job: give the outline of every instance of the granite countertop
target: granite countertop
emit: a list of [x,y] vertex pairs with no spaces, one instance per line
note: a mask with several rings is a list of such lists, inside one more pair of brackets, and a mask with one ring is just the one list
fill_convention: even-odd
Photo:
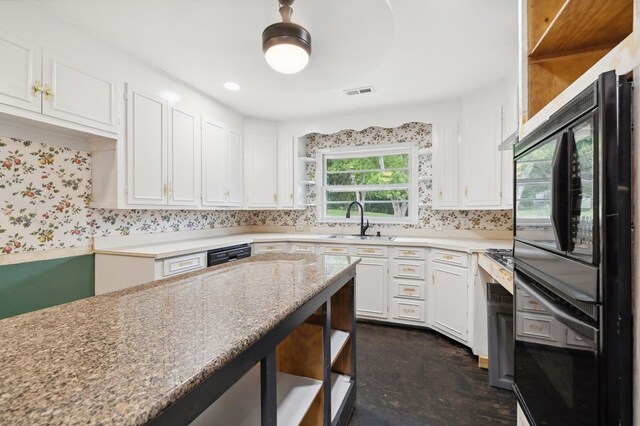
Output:
[[323,289],[345,274],[352,272],[359,259],[354,257],[287,254],[265,254],[174,278],[167,279],[26,314],[0,321],[0,424],[20,425],[57,424],[144,424],[218,370]]
[[457,238],[409,237],[398,236],[394,241],[373,239],[369,240],[346,239],[342,238],[331,238],[326,234],[271,233],[248,233],[234,235],[157,243],[95,250],[96,254],[107,254],[154,258],[161,259],[222,247],[242,244],[268,242],[304,242],[328,244],[367,245],[402,246],[423,246],[462,251],[469,253],[483,251],[489,248],[512,248],[512,240]]

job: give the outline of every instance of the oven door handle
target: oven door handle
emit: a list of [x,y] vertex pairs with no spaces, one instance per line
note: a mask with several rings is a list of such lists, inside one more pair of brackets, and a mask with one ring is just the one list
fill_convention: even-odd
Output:
[[521,287],[541,304],[552,316],[565,325],[575,331],[586,337],[592,341],[595,341],[598,331],[596,328],[587,323],[576,318],[564,309],[560,307],[539,290],[527,283],[519,277],[518,271],[514,271],[515,284]]
[[555,232],[556,239],[559,250],[565,252],[568,250],[568,242],[569,234],[568,230],[569,222],[569,210],[568,199],[570,194],[569,181],[569,170],[570,166],[569,157],[569,136],[566,130],[562,135],[553,160],[552,169],[552,207],[551,215],[552,225]]

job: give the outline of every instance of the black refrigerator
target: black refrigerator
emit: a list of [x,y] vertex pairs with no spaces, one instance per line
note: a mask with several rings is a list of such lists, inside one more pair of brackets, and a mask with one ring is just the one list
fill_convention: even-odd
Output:
[[533,425],[630,425],[632,421],[632,320],[631,315],[632,239],[632,76],[618,76],[612,71],[603,74],[593,83],[514,147],[514,279],[515,393],[528,420]]

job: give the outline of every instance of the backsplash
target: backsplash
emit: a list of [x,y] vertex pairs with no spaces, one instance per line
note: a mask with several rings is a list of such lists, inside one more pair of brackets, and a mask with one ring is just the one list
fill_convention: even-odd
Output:
[[[0,254],[7,254],[64,248],[85,247],[91,245],[91,236],[108,236],[247,226],[318,226],[315,207],[299,210],[244,211],[234,210],[203,211],[175,210],[122,210],[92,209],[88,207],[91,193],[91,155],[87,152],[8,137],[0,137]],[[421,149],[431,147],[431,124],[409,123],[394,129],[369,128],[359,132],[347,130],[331,135],[312,134],[308,136],[307,155],[314,157],[319,149],[342,146],[360,146],[419,141]],[[434,211],[427,207],[420,207],[418,225],[405,224],[401,225],[376,224],[375,228],[432,229],[434,221],[441,220],[444,230],[463,230],[461,219],[468,218],[470,230],[511,230],[511,210],[451,211]],[[431,182],[420,182],[419,193],[421,203],[431,204]],[[431,154],[420,158],[419,174],[430,174]],[[307,173],[309,179],[315,179],[315,165],[309,163]],[[333,227],[346,226],[343,224],[321,223],[322,226]]]
[[[443,230],[497,230],[506,231],[512,229],[512,210],[471,210],[465,211],[431,210],[432,190],[431,181],[420,181],[419,186],[419,202],[426,205],[419,208],[419,224],[389,224],[377,223],[371,228],[400,229],[435,229],[435,221],[441,221]],[[417,142],[420,148],[432,148],[432,125],[412,121],[393,129],[388,128],[372,127],[360,131],[346,130],[330,135],[313,133],[307,136],[306,156],[316,158],[317,150],[349,146],[366,146],[407,142]],[[298,225],[317,226],[317,207],[310,207],[302,211],[251,211],[251,224],[261,226],[293,226]],[[432,155],[428,154],[420,157],[418,174],[432,176]],[[315,180],[315,163],[309,163],[307,167],[307,180]],[[335,227],[354,226],[350,224],[327,222],[320,225],[327,227]],[[315,191],[309,191],[308,202],[315,203]],[[468,219],[469,227],[463,227],[462,219]]]

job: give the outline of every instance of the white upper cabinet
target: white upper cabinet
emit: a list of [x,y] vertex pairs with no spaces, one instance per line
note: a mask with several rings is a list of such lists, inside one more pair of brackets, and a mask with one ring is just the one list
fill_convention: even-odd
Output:
[[169,124],[170,128],[169,147],[169,185],[168,190],[169,194],[168,203],[172,205],[189,206],[193,207],[197,206],[199,192],[198,165],[200,149],[200,135],[198,129],[198,119],[195,115],[175,108],[171,108]]
[[167,112],[168,106],[166,101],[157,97],[143,93],[137,90],[129,89],[128,93],[127,124],[127,141],[128,203],[135,205],[166,205],[168,201],[167,168]]
[[243,181],[242,177],[243,165],[243,141],[240,133],[229,129],[224,125],[203,117],[202,126],[202,183],[203,187],[202,206],[241,206],[243,201]]
[[282,208],[293,208],[294,206],[294,149],[294,138],[280,138],[278,141],[278,206]]
[[501,139],[501,113],[499,109],[475,115],[464,120],[463,125],[461,150],[462,168],[462,173],[464,185],[463,192],[463,206],[470,208],[499,208],[501,204],[501,192],[502,188],[501,173],[501,152],[497,150]]
[[435,131],[433,161],[434,166],[433,175],[433,208],[450,208],[459,206],[459,182],[458,147],[459,143],[458,134],[458,123],[444,123],[437,126]]
[[0,68],[0,103],[36,112],[41,112],[41,95],[42,81],[41,77],[42,59],[42,49],[38,46],[6,33],[0,32],[0,57],[2,61]]
[[[7,111],[13,114],[56,124],[63,127],[72,127],[69,123],[117,134],[119,127],[118,105],[120,101],[118,84],[115,80],[76,62],[9,34],[0,32],[0,56],[2,63],[0,70],[0,103],[43,115],[21,113],[17,110]],[[58,120],[47,120],[45,116]]]
[[43,114],[75,123],[116,133],[118,129],[118,105],[119,99],[117,83],[112,79],[78,64],[73,61],[44,49],[42,74],[44,79],[42,110]]
[[227,165],[227,131],[224,126],[203,117],[202,122],[202,184],[203,188],[202,201],[203,206],[222,206],[226,205],[228,168]]
[[246,192],[247,207],[274,208],[278,206],[277,193],[277,137],[249,135],[247,140],[246,169],[246,174],[247,178],[246,185]]
[[228,197],[227,204],[231,206],[242,206],[243,202],[244,186],[243,188],[244,154],[244,150],[243,137],[240,131],[229,130],[228,149],[228,172],[227,176],[228,180]]

